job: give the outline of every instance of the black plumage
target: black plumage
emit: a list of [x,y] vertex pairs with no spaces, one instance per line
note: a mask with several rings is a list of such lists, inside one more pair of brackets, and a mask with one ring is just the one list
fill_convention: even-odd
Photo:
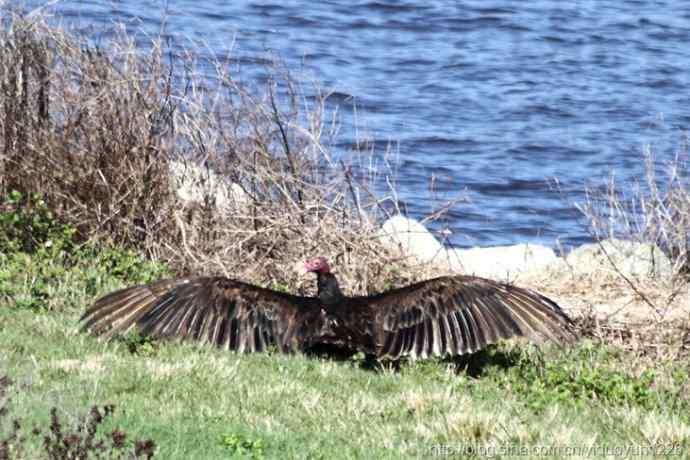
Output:
[[324,257],[318,257],[305,263],[306,270],[317,274],[317,297],[296,296],[221,277],[196,277],[164,280],[147,285],[133,287],[114,292],[100,299],[81,316],[84,328],[110,337],[136,326],[142,335],[154,338],[185,338],[209,343],[240,352],[258,352],[273,346],[282,352],[302,351],[317,345],[332,345],[381,357],[396,359],[407,356],[415,358],[442,355],[460,355],[475,352],[501,339],[522,335],[538,343],[546,339],[560,343],[575,340],[572,323],[556,303],[534,291],[473,276],[446,276],[420,282],[376,295],[348,297],[343,294]]

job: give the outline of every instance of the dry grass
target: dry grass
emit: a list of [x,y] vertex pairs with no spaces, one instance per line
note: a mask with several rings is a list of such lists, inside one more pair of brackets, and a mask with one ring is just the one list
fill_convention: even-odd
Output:
[[[398,260],[391,274],[393,255],[387,253],[375,237],[377,222],[396,201],[390,196],[377,196],[372,190],[373,176],[352,173],[352,161],[371,161],[368,150],[355,152],[347,159],[336,156],[329,146],[337,130],[334,115],[326,112],[327,95],[312,87],[307,93],[278,63],[266,69],[267,80],[257,88],[239,82],[241,76],[230,60],[209,63],[196,59],[192,52],[174,55],[153,39],[150,52],[142,53],[123,29],[99,49],[88,41],[46,24],[40,16],[24,19],[14,15],[0,36],[0,131],[0,194],[13,190],[42,193],[59,215],[78,228],[81,240],[105,239],[168,263],[175,272],[223,273],[263,285],[308,287],[295,270],[295,264],[317,253],[333,258],[347,291],[361,293],[381,288],[392,280],[402,283],[429,273]],[[242,188],[249,201],[220,206],[211,188],[197,203],[182,202],[175,192],[170,173],[172,160],[191,164],[205,171],[197,181],[208,181],[213,173]]]
[[[577,205],[582,214],[586,217],[592,237],[598,241],[608,238],[619,238],[655,244],[670,256],[673,263],[674,275],[681,276],[690,274],[690,155],[686,145],[669,161],[660,166],[664,168],[659,172],[659,164],[649,146],[644,152],[645,174],[643,179],[634,183],[629,187],[621,187],[616,183],[615,176],[611,175],[605,187],[587,190],[585,202]],[[620,190],[630,189],[627,194]]]
[[[541,273],[529,280],[530,284],[572,308],[578,317],[584,334],[653,357],[677,357],[690,355],[690,258],[690,155],[686,144],[671,161],[660,164],[648,148],[644,154],[646,175],[639,181],[622,187],[611,174],[605,186],[587,189],[585,202],[574,204],[583,214],[592,239],[598,242],[610,265],[607,270],[588,273],[576,272],[572,268]],[[672,267],[670,276],[650,277],[635,277],[625,274],[606,251],[602,241],[613,238],[656,245],[669,257]]]

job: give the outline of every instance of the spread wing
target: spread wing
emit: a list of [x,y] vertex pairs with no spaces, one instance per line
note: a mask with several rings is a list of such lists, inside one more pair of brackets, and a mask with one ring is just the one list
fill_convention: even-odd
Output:
[[157,338],[176,337],[214,344],[232,350],[243,352],[262,351],[273,344],[282,352],[301,350],[317,337],[320,319],[320,307],[315,299],[287,294],[221,277],[196,277],[194,278],[167,279],[155,283],[128,288],[111,293],[97,300],[82,316],[83,327],[97,334],[112,336],[136,327],[142,335]]
[[402,356],[421,357],[436,355],[460,355],[477,351],[501,339],[517,336],[525,336],[538,343],[546,339],[560,343],[575,340],[571,321],[555,302],[533,291],[481,278],[469,276],[453,276],[433,279],[377,295],[358,299],[368,304],[373,347],[377,355],[396,359]]

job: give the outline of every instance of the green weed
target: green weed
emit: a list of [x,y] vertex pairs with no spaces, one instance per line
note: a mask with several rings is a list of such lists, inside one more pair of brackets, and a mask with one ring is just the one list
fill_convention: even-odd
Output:
[[[636,372],[630,371],[626,362],[628,358],[619,352],[600,345],[585,343],[574,348],[568,352],[552,353],[543,356],[538,350],[526,348],[514,348],[508,352],[507,361],[510,365],[506,367],[506,358],[502,358],[502,364],[487,367],[485,377],[497,383],[499,387],[516,395],[535,413],[540,413],[556,404],[577,407],[592,404],[607,406],[639,407],[648,410],[666,410],[671,408],[685,414],[690,413],[690,401],[684,394],[683,384],[679,378],[672,379],[669,386],[661,387],[656,384],[659,378],[658,371],[651,369]],[[670,372],[674,375],[687,375],[687,366],[678,363]]]
[[263,443],[260,439],[255,439],[237,434],[230,434],[222,436],[220,444],[230,452],[233,458],[246,458],[254,460],[261,460],[265,459],[265,451]]
[[146,260],[131,251],[109,246],[103,243],[88,242],[81,244],[75,239],[76,231],[72,226],[60,222],[38,194],[31,194],[28,198],[14,191],[5,201],[6,205],[0,213],[0,300],[16,308],[38,311],[54,309],[58,303],[64,306],[64,301],[68,300],[68,305],[74,305],[82,296],[90,297],[103,292],[104,288],[121,284],[136,284],[147,283],[168,275],[168,270],[160,264]]

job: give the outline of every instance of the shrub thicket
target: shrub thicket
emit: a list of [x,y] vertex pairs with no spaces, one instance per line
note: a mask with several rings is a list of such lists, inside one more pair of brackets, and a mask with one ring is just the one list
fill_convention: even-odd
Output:
[[[379,288],[392,278],[390,256],[375,238],[377,220],[396,202],[371,190],[372,175],[354,174],[350,163],[369,156],[365,150],[338,157],[331,148],[335,128],[326,111],[326,96],[315,87],[308,96],[278,63],[267,68],[263,85],[240,84],[233,62],[204,62],[187,53],[174,55],[155,40],[144,53],[122,28],[101,47],[46,23],[40,16],[25,18],[11,14],[0,34],[0,140],[0,195],[40,193],[50,208],[75,229],[77,241],[105,240],[165,262],[176,272],[219,272],[262,284],[285,283],[302,286],[295,264],[316,253],[334,258],[346,288],[359,293]],[[180,201],[170,172],[174,164],[192,164],[190,177],[203,192],[194,203]],[[241,191],[242,199],[220,202],[219,195],[209,186],[214,174]],[[397,263],[396,281],[403,282],[426,275],[419,270],[404,270],[405,263]]]

